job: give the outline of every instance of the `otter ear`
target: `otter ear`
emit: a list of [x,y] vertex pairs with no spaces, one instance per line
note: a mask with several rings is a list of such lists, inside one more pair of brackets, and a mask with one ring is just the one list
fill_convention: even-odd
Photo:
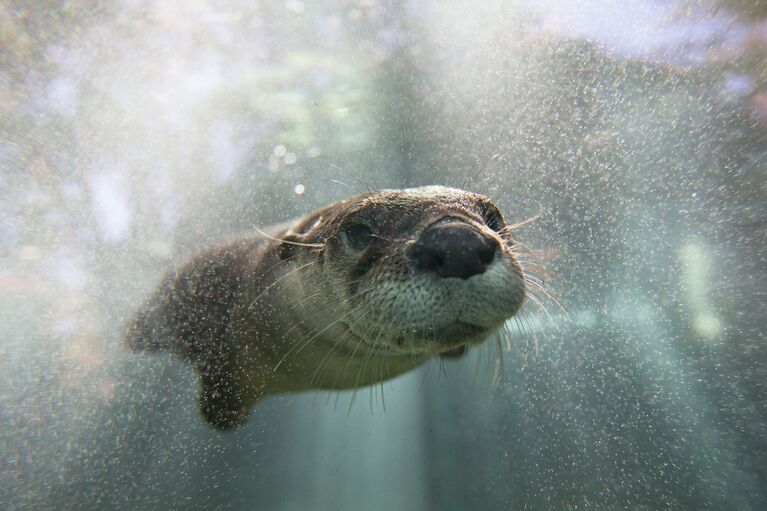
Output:
[[321,214],[316,214],[307,218],[290,228],[281,238],[282,241],[278,250],[278,254],[281,260],[285,260],[298,255],[303,250],[315,248],[320,248],[323,244],[314,241],[315,236],[323,223],[323,218]]

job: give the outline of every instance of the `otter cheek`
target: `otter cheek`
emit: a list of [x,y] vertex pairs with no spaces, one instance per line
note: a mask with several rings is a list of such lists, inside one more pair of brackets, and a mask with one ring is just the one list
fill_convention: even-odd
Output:
[[492,265],[485,274],[478,276],[467,281],[466,299],[460,314],[460,320],[474,324],[491,327],[513,316],[519,306],[520,297],[522,292],[521,286],[522,284],[518,277],[503,264],[499,262]]

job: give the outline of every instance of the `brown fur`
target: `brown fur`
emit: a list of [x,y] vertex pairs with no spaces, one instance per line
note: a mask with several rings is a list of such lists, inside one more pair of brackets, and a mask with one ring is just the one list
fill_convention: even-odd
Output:
[[[431,187],[405,190],[387,190],[360,195],[319,210],[268,237],[259,232],[203,251],[169,273],[145,306],[136,314],[126,340],[133,350],[166,350],[188,361],[201,379],[200,410],[208,422],[217,428],[228,428],[243,423],[254,403],[264,395],[315,388],[355,388],[391,378],[416,367],[434,355],[461,356],[469,344],[480,342],[516,312],[525,296],[521,269],[515,259],[509,230],[492,202],[484,196],[449,188]],[[499,254],[488,272],[468,279],[440,279],[414,271],[406,253],[424,229],[444,218],[467,225],[500,244]],[[351,248],[349,229],[362,223],[374,232],[362,250]],[[468,320],[452,324],[456,316]]]

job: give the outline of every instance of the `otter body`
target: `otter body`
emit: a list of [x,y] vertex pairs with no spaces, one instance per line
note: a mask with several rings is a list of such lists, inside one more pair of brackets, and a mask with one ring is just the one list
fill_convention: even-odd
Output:
[[385,190],[363,194],[325,207],[271,233],[269,237],[258,232],[203,251],[167,275],[157,291],[134,318],[126,341],[133,350],[166,350],[188,361],[197,371],[201,384],[199,403],[203,416],[214,427],[227,428],[243,423],[255,402],[265,395],[309,389],[349,389],[380,382],[413,369],[435,355],[457,355],[492,334],[517,312],[525,297],[525,283],[508,227],[490,198],[460,190],[441,187],[426,187],[402,190]]

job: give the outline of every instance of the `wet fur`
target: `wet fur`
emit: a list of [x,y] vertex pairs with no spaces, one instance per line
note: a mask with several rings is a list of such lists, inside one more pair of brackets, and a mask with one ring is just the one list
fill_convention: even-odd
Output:
[[[488,198],[455,189],[432,187],[419,189],[374,191],[331,205],[269,235],[258,232],[203,251],[170,273],[133,320],[126,342],[135,351],[166,350],[190,362],[201,379],[200,410],[208,423],[223,430],[243,423],[255,401],[266,395],[314,388],[345,389],[376,383],[413,369],[434,355],[461,356],[468,345],[478,343],[516,313],[526,294],[523,273],[513,254],[514,245],[507,225]],[[485,301],[471,301],[476,311],[464,313],[485,322],[488,332],[468,333],[453,339],[424,323],[424,317],[440,311],[418,308],[423,303],[443,307],[451,292],[448,284],[434,284],[410,270],[404,251],[423,228],[448,213],[495,236],[502,245],[503,267],[495,267],[499,280]],[[344,230],[351,218],[374,224],[377,234],[364,251],[355,254],[344,241]],[[499,301],[498,292],[504,295],[504,309],[483,320],[482,313]],[[479,298],[492,277],[471,281]],[[468,284],[454,281],[455,293],[464,293]],[[413,328],[398,332],[399,325],[412,321]]]

